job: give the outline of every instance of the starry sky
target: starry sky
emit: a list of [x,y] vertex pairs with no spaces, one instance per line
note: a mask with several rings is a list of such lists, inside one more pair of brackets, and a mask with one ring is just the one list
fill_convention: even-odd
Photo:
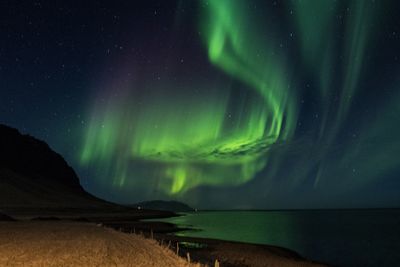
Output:
[[198,208],[248,208],[263,209],[399,207],[400,203],[400,38],[400,1],[316,0],[259,1],[254,0],[142,1],[17,1],[0,2],[0,121],[45,141],[65,158],[78,174],[85,189],[95,195],[114,202],[127,203],[156,199],[172,199],[186,202]]

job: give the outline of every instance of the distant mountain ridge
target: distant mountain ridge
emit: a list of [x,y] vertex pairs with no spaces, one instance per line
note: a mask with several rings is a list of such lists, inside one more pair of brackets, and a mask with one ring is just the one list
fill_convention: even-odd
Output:
[[99,199],[89,194],[81,187],[78,177],[74,171],[67,163],[62,156],[52,150],[46,143],[28,135],[23,135],[16,129],[0,124],[0,209],[20,207],[90,207],[106,205],[106,206],[111,204]]
[[0,221],[14,221],[16,220],[11,217],[5,214],[0,213]]
[[150,201],[140,202],[132,205],[128,205],[131,207],[143,209],[158,210],[164,211],[181,212],[191,212],[196,210],[184,203],[176,201],[175,201],[153,200],[155,201]]

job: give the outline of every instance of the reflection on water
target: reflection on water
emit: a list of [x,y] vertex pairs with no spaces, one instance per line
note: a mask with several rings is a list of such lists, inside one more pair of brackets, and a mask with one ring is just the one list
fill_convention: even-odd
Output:
[[170,218],[163,220],[182,226],[195,228],[197,230],[178,233],[178,235],[211,238],[281,246],[294,250],[307,258],[340,266],[397,266],[400,261],[400,210],[328,210],[323,211],[235,211],[201,212],[193,213],[180,217]]

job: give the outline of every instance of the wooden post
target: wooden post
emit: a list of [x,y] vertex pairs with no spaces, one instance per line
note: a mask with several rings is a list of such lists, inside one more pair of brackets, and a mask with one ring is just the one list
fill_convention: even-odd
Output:
[[190,255],[188,251],[187,253],[187,258],[189,265],[191,261],[190,259]]
[[179,244],[177,241],[176,250],[176,254],[179,255]]
[[153,239],[153,232],[152,228],[150,232],[151,236],[151,239]]

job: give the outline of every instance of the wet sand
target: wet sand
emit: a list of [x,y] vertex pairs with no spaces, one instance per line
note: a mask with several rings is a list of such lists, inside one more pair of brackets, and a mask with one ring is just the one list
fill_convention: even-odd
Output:
[[171,242],[171,245],[175,250],[178,243],[181,257],[182,256],[189,252],[194,261],[212,266],[217,259],[221,264],[221,266],[232,267],[241,267],[246,266],[263,267],[268,266],[291,267],[302,266],[307,267],[328,266],[305,259],[295,252],[284,248],[265,245],[260,245],[211,239],[185,237],[181,237],[162,234],[154,234],[155,238],[164,244]]

